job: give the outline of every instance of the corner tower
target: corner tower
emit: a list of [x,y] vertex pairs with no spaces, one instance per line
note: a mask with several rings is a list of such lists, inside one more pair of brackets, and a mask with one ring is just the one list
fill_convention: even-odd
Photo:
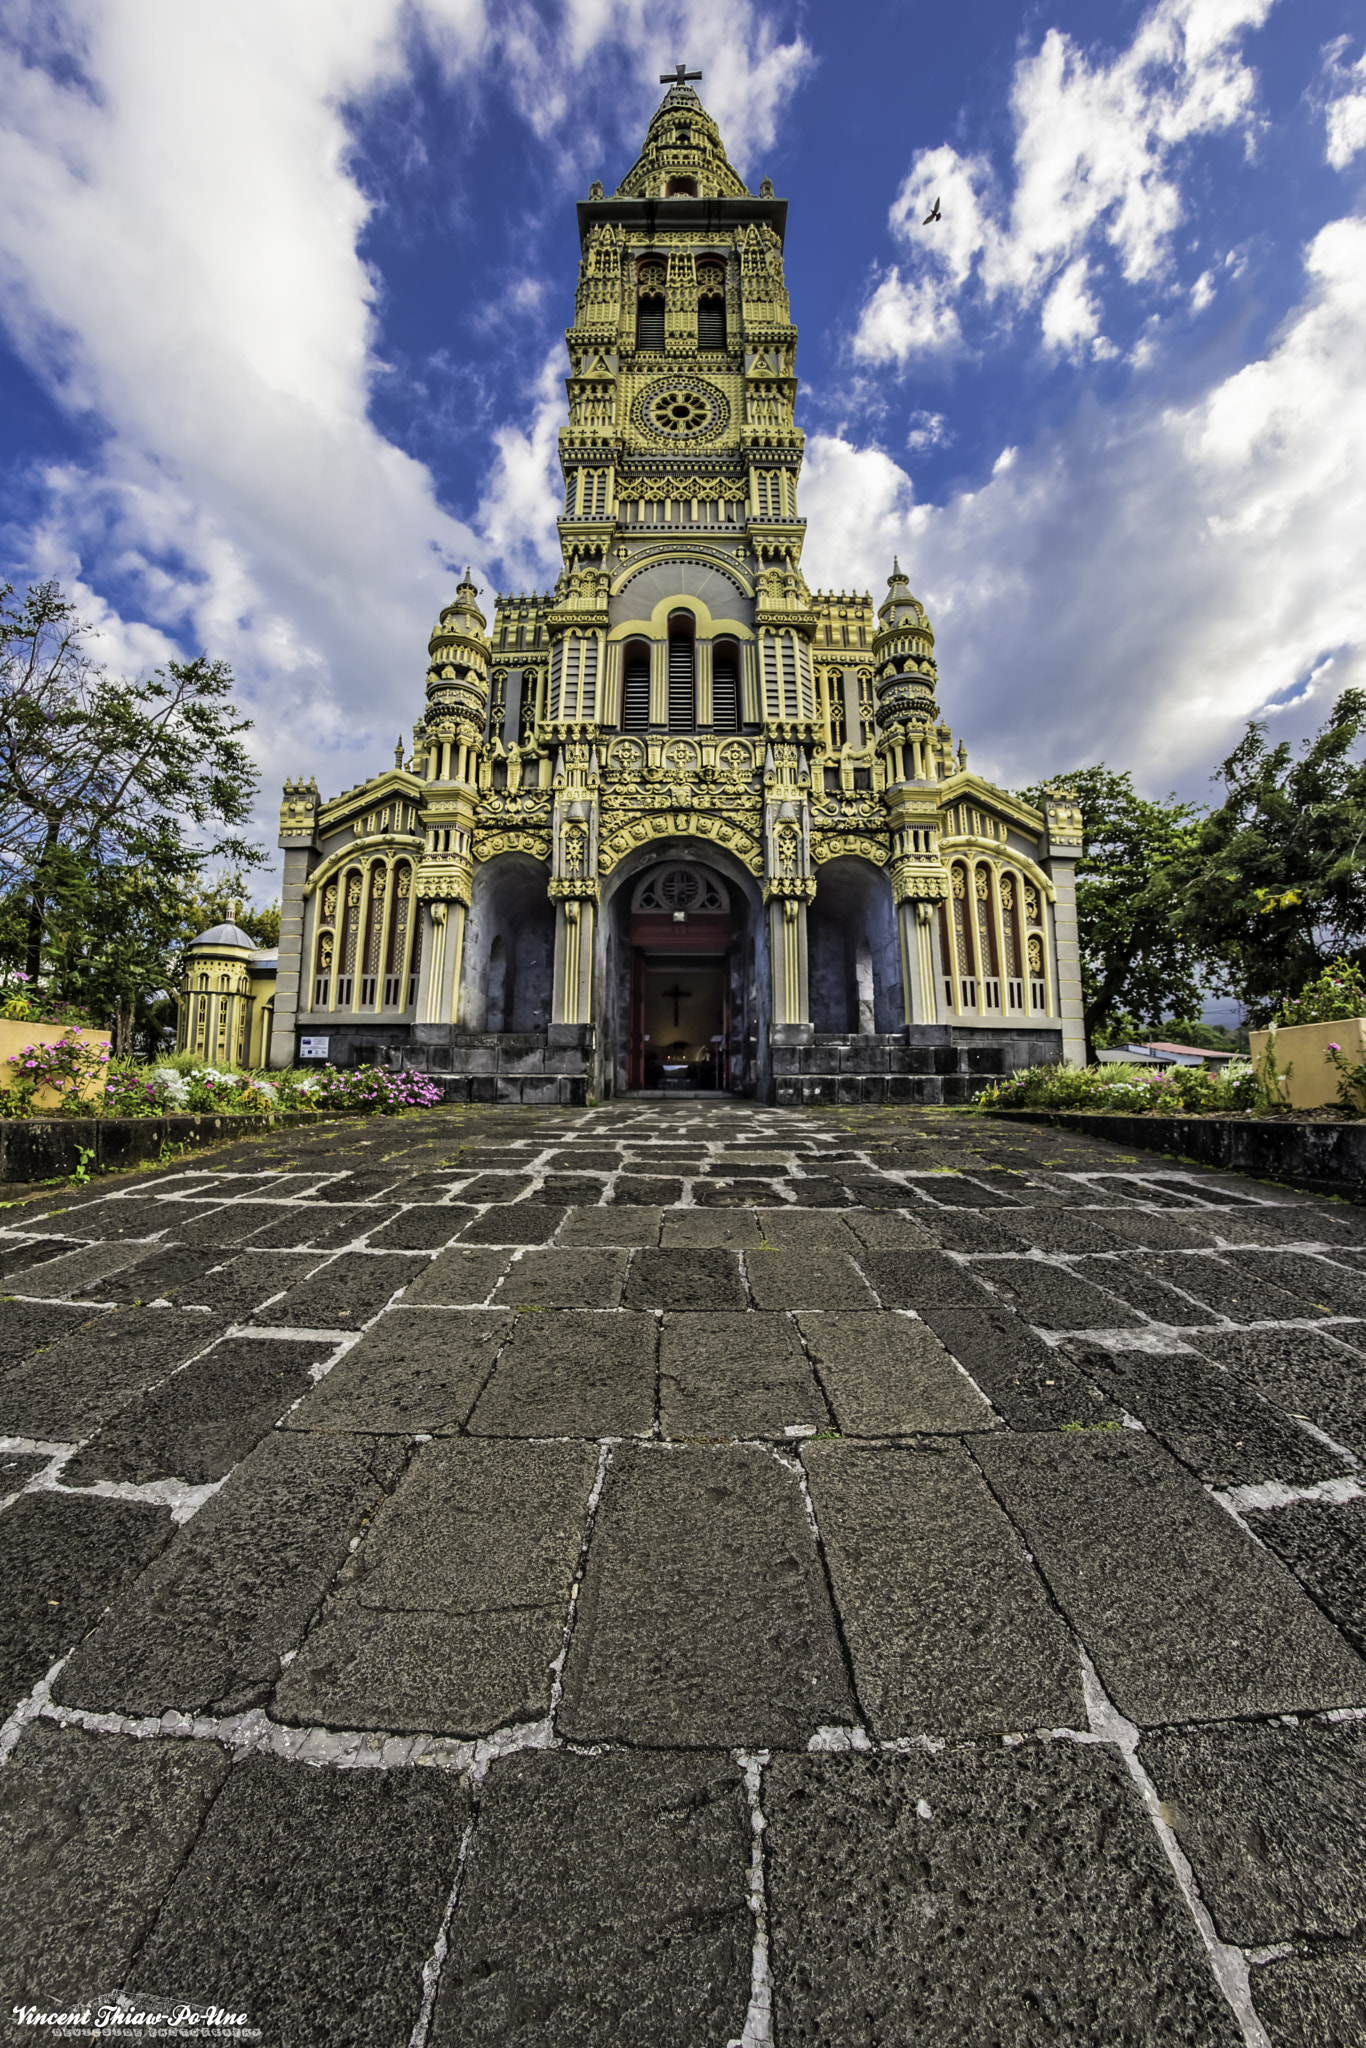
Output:
[[766,178],[752,194],[729,161],[721,134],[679,65],[633,165],[611,195],[596,181],[578,209],[581,254],[567,352],[560,571],[552,591],[496,597],[489,628],[468,572],[432,636],[425,708],[408,762],[305,816],[290,785],[277,1058],[295,988],[294,1030],[345,1057],[360,1044],[450,1075],[452,1089],[478,1099],[562,1099],[685,1086],[795,1101],[951,1099],[981,1074],[1081,1048],[1070,846],[1048,820],[970,773],[938,708],[933,631],[898,566],[876,619],[867,593],[811,592],[803,575],[796,347],[784,267],[787,209]]

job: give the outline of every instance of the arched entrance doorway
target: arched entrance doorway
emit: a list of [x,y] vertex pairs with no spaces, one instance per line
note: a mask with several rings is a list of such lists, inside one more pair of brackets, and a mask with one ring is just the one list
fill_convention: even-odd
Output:
[[625,880],[614,902],[616,1028],[613,1032],[617,1090],[671,1093],[753,1093],[757,1082],[759,1037],[756,960],[750,910],[744,891],[709,863],[687,855],[661,859]]

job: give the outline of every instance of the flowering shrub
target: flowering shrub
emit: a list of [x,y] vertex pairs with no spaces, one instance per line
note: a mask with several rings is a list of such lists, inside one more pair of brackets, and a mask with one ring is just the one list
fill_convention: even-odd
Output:
[[72,1029],[90,1028],[95,1021],[88,1012],[76,1005],[55,1000],[31,982],[25,973],[16,972],[10,975],[0,991],[0,1017],[6,1020],[65,1026]]
[[1263,1106],[1263,1097],[1250,1062],[1234,1060],[1220,1072],[1183,1065],[1161,1070],[1119,1061],[1086,1068],[1047,1066],[1024,1070],[989,1085],[975,1096],[975,1106],[983,1108],[1040,1108],[1089,1110],[1133,1114],[1186,1114],[1194,1112],[1251,1109]]
[[110,1074],[106,1092],[106,1114],[128,1115],[266,1113],[279,1110],[390,1114],[409,1108],[431,1107],[444,1099],[441,1087],[419,1074],[369,1067],[273,1071],[271,1075],[168,1064],[147,1068],[128,1062]]
[[24,1047],[9,1057],[11,1114],[30,1114],[34,1096],[45,1089],[57,1093],[61,1109],[79,1104],[83,1089],[100,1076],[110,1057],[107,1044],[84,1042],[73,1028],[54,1043],[37,1043]]
[[444,1099],[443,1087],[419,1073],[367,1066],[345,1069],[324,1067],[297,1079],[295,1085],[308,1106],[323,1110],[391,1114],[404,1109],[433,1107]]
[[1366,978],[1359,967],[1339,957],[1313,981],[1306,984],[1297,997],[1286,999],[1274,1021],[1278,1027],[1338,1020],[1366,1016]]

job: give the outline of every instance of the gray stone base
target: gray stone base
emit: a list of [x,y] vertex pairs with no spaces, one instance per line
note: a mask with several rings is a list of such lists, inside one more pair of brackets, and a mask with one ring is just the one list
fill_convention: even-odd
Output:
[[587,1103],[595,1038],[593,1026],[552,1024],[527,1033],[474,1033],[446,1025],[412,1025],[408,1042],[385,1051],[386,1063],[421,1073],[444,1087],[446,1101],[456,1103],[581,1107]]
[[917,1025],[898,1033],[846,1035],[817,1034],[804,1046],[773,1045],[774,1098],[778,1106],[956,1104],[970,1102],[984,1080],[1033,1066],[1060,1063],[1062,1056],[1062,1030],[994,1030],[948,1025]]

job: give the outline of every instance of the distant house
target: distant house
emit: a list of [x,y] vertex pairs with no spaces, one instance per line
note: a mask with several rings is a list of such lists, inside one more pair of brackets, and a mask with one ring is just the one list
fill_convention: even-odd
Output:
[[1157,1067],[1204,1064],[1211,1069],[1222,1068],[1235,1059],[1247,1057],[1235,1050],[1203,1048],[1167,1041],[1148,1041],[1099,1051],[1095,1057],[1102,1063],[1148,1064]]

